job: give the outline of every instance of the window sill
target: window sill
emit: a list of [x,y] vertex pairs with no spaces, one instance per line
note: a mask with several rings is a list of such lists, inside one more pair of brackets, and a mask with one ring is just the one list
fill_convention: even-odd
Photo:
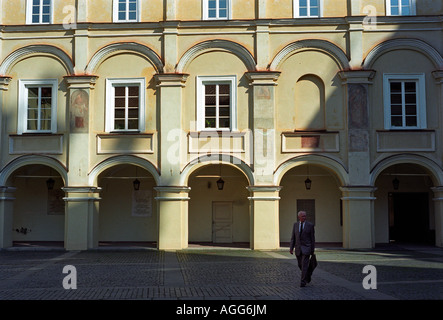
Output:
[[113,23],[138,23],[141,21],[135,20],[132,21],[130,20],[126,21],[113,21]]
[[213,134],[214,135],[221,135],[238,136],[242,136],[246,134],[246,132],[244,132],[236,130],[230,131],[232,130],[201,130],[197,131],[190,131],[189,134],[192,137],[197,137],[201,135],[204,136]]
[[387,132],[435,132],[435,130],[431,129],[413,128],[392,128],[388,129],[384,129],[376,130],[376,132],[386,133]]
[[25,132],[21,133],[9,134],[10,137],[21,137],[25,136],[30,137],[37,136],[35,137],[48,136],[62,136],[65,134],[61,133],[42,132]]
[[154,131],[113,131],[112,132],[108,132],[102,133],[97,134],[97,136],[125,136],[130,135],[139,136],[148,135],[152,135],[156,132]]

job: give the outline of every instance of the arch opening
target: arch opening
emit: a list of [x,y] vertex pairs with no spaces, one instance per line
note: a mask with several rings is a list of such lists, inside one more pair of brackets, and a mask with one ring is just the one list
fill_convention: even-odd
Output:
[[[336,173],[327,167],[307,162],[293,167],[284,173],[280,183],[282,188],[280,192],[279,215],[280,243],[282,247],[289,246],[293,224],[297,221],[297,213],[302,210],[307,212],[307,220],[314,224],[316,229],[316,242],[331,246],[342,246],[342,227],[343,225],[341,207],[341,200],[342,194],[340,190],[341,185]],[[305,180],[310,179],[310,184]]]
[[[193,171],[189,177],[188,184],[191,189],[190,194],[188,216],[189,244],[226,246],[249,247],[250,238],[249,195],[247,188],[249,184],[248,180],[242,172],[234,166],[221,163],[217,164],[208,163]],[[225,182],[222,189],[218,183],[221,178]]]
[[147,170],[137,165],[131,164],[116,164],[107,168],[100,173],[97,178],[97,184],[101,189],[100,212],[98,223],[98,238],[99,246],[103,247],[108,246],[138,246],[155,248],[158,236],[157,207],[154,199],[156,182],[154,176]]
[[435,214],[432,189],[434,185],[432,172],[425,167],[417,164],[401,162],[386,166],[378,175],[375,181],[375,186],[377,189],[374,194],[376,198],[374,203],[375,239],[375,243],[400,243],[431,244],[435,244]]
[[26,247],[34,247],[38,246],[63,248],[64,244],[65,226],[65,192],[61,189],[65,186],[63,178],[57,170],[50,166],[42,164],[26,164],[15,169],[9,176],[6,184],[16,188],[12,218],[12,240],[13,246]]

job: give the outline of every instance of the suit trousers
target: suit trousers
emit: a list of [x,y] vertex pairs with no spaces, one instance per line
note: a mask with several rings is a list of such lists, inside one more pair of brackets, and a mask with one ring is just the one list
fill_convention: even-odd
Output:
[[297,255],[298,267],[300,268],[301,272],[301,284],[305,285],[310,279],[309,280],[310,275],[308,273],[309,263],[310,259],[310,255],[299,254],[301,255]]

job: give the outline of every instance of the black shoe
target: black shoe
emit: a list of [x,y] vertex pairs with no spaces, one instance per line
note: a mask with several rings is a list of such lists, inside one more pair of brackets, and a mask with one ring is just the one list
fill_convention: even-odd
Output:
[[307,283],[310,283],[311,281],[311,277],[309,274],[306,278]]
[[305,283],[301,283],[300,286],[301,287],[305,287],[307,285]]

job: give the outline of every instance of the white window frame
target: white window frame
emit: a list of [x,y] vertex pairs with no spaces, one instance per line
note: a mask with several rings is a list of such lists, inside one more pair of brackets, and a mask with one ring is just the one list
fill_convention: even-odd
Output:
[[[404,130],[425,129],[427,128],[426,113],[426,97],[425,74],[383,74],[383,88],[384,110],[384,123],[385,129],[390,130]],[[416,82],[417,98],[416,100],[417,104],[417,126],[407,126],[395,127],[391,125],[391,99],[390,84],[391,80],[398,81],[405,81]],[[403,117],[404,115],[404,109],[403,111]]]
[[119,19],[119,0],[113,0],[113,22],[119,23],[136,22],[140,22],[141,20],[141,0],[137,0],[136,3],[137,10],[136,19],[134,20],[129,19],[129,12],[128,8],[129,2],[126,3],[126,18],[122,20]]
[[[412,16],[416,15],[416,0],[408,0],[409,2],[410,15],[403,15],[402,12],[401,5],[399,5],[399,14],[397,15],[392,15],[391,10],[392,5],[391,4],[391,0],[386,0],[386,15],[389,16]],[[402,0],[398,0],[400,4]]]
[[314,16],[313,14],[311,17],[310,12],[310,1],[312,0],[307,0],[308,6],[308,11],[306,16],[301,16],[299,10],[300,9],[299,2],[301,0],[293,0],[293,17],[296,18],[318,18],[323,16],[323,0],[318,0],[319,6],[319,15]]
[[219,17],[219,1],[221,0],[216,0],[217,2],[217,7],[216,11],[217,13],[217,17],[209,17],[209,7],[208,0],[203,0],[203,19],[206,20],[228,20],[232,19],[232,1],[230,0],[226,0],[227,2],[227,17]]
[[[113,132],[141,132],[145,131],[145,109],[146,82],[145,78],[110,78],[106,80],[106,108],[105,131],[110,133]],[[140,92],[139,101],[139,120],[138,129],[115,129],[115,111],[115,87],[120,85],[127,86],[133,85],[135,86],[139,86],[139,94]]]
[[33,0],[27,0],[26,5],[26,24],[35,24],[33,25],[42,24],[52,24],[53,22],[53,11],[54,5],[53,0],[50,0],[50,5],[49,22],[42,22],[42,14],[43,14],[42,10],[42,6],[43,0],[38,0],[40,1],[39,22],[34,22],[32,21],[33,15]]
[[[18,134],[29,133],[57,133],[57,106],[58,84],[58,79],[44,79],[42,80],[19,80],[18,122],[17,131]],[[51,96],[51,130],[31,130],[27,129],[28,113],[28,87],[41,87],[43,86],[48,86],[52,87]]]
[[[197,76],[196,80],[197,82],[197,131],[236,131],[237,129],[237,85],[237,77],[234,75],[230,76]],[[204,85],[213,85],[215,84],[230,84],[230,128],[205,128],[205,92]]]

